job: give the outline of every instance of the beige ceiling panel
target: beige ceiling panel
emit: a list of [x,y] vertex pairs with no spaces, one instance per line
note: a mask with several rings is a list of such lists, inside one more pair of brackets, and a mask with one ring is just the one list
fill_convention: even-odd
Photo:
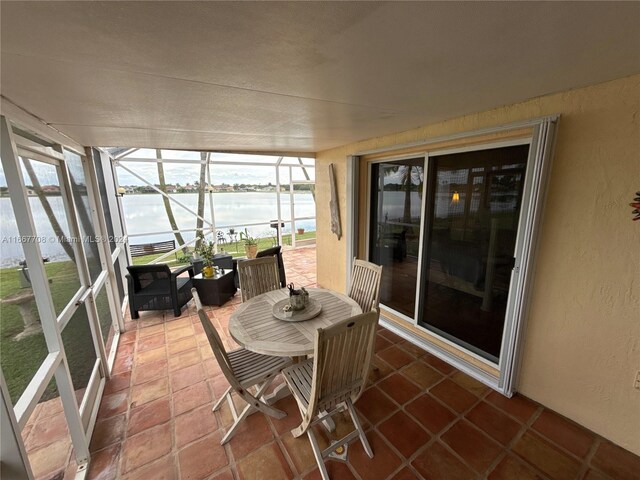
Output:
[[[22,71],[22,79],[7,75],[3,82],[3,90],[12,92],[9,98],[29,111],[36,111],[41,118],[83,143],[111,145],[98,135],[101,128],[137,129],[155,131],[162,137],[162,132],[192,132],[191,136],[223,133],[226,140],[251,135],[262,142],[274,137],[306,138],[307,144],[304,151],[326,148],[336,141],[349,141],[355,131],[362,139],[371,131],[378,135],[388,131],[388,122],[400,113],[372,107],[364,107],[212,85],[170,78],[107,70],[48,60],[36,61],[30,57],[8,54],[2,57],[2,71]],[[415,115],[404,115],[403,129],[419,124],[419,118]],[[247,146],[231,143],[211,147],[235,149]],[[78,136],[76,127],[86,127],[83,132],[94,132],[89,136]],[[128,144],[134,146],[156,146],[156,142]],[[44,68],[47,72],[46,77],[40,73]]]
[[230,142],[210,148],[240,148],[232,139],[253,135],[252,145],[268,149],[272,138],[292,137],[312,151],[545,95],[640,72],[640,3],[578,2],[68,2],[3,2],[1,19],[2,94],[34,114],[70,133],[71,129],[84,132],[82,141],[105,145],[115,129],[140,131],[137,141],[131,132],[118,145],[142,145],[152,137],[164,142],[161,131],[172,131],[186,143],[214,138]]
[[[160,130],[162,131],[106,127],[97,128],[82,126],[65,127],[68,133],[76,138],[91,138],[98,135],[104,140],[104,146],[110,146],[123,143],[130,144],[136,144],[140,142],[150,148],[162,146],[162,148],[183,150],[187,148],[195,150],[229,150],[249,152],[261,151],[272,152],[313,152],[306,147],[313,139],[307,137],[277,136],[261,137],[256,135],[182,131]],[[234,145],[229,149],[221,147],[221,145]]]

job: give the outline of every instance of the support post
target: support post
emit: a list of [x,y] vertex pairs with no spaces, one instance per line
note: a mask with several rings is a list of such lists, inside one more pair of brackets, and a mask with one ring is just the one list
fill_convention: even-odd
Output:
[[291,236],[292,248],[296,248],[296,235],[295,216],[294,187],[292,171],[292,167],[289,165],[289,179],[290,207],[291,229]]
[[218,240],[216,228],[215,216],[214,209],[213,186],[211,179],[211,175],[210,170],[211,166],[210,159],[210,153],[207,153],[207,174],[208,192],[211,220],[211,229],[213,234],[214,242],[214,253],[218,253]]
[[276,165],[276,189],[277,211],[277,242],[279,246],[283,244],[282,238],[281,223],[282,221],[281,216],[281,197],[280,192],[281,188],[280,177],[280,165],[282,161],[283,157],[279,157],[278,161]]

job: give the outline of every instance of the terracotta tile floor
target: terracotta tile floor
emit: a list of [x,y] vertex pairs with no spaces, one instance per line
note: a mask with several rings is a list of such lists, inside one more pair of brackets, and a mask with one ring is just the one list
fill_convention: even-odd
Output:
[[[519,395],[509,400],[381,327],[377,335],[375,363],[379,368],[371,374],[371,385],[356,404],[376,456],[369,460],[358,441],[349,446],[347,463],[329,459],[327,466],[332,479],[453,479],[476,478],[505,479],[613,479],[638,478],[640,459],[553,412]],[[251,415],[228,445],[218,445],[231,417],[226,405],[220,412],[211,413],[212,403],[228,386],[213,357],[192,306],[179,318],[152,312],[142,313],[139,321],[127,321],[127,332],[123,334],[112,378],[108,382],[92,442],[93,455],[89,479],[320,479],[307,438],[294,439],[289,431],[300,422],[300,415],[291,396],[276,404],[289,414],[279,421],[259,414]],[[285,252],[288,280],[302,286],[315,286],[315,247]],[[239,295],[221,308],[208,307],[208,315],[230,348],[234,346],[228,335],[228,318],[240,302]],[[337,418],[337,435],[352,428],[347,416]],[[320,441],[325,446],[333,435],[319,428]]]
[[40,479],[71,478],[75,477],[76,465],[71,440],[63,410],[62,404],[59,397],[39,403],[36,407],[22,431],[22,436],[30,463],[35,477]]

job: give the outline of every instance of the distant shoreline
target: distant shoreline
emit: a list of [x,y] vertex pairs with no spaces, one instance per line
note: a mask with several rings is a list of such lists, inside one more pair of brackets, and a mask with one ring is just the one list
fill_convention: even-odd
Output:
[[[277,193],[276,191],[252,191],[215,191],[210,193],[223,193],[227,194],[234,193]],[[152,192],[143,192],[127,193],[124,195],[147,195],[160,194],[154,191]],[[185,192],[166,192],[169,194],[197,194],[200,192],[194,191],[189,191]],[[299,191],[294,190],[294,194],[311,194],[311,191],[307,190],[303,191],[297,190]],[[290,190],[283,190],[279,193],[284,194],[290,194]]]
[[[245,193],[277,193],[275,190],[271,191],[262,191],[250,190],[248,191],[215,191],[210,193],[222,194]],[[126,193],[123,195],[159,195],[159,193],[155,191],[151,191],[149,192],[136,192]],[[194,191],[185,191],[183,192],[166,192],[170,195],[187,194],[197,194],[200,192]],[[311,190],[294,190],[294,194],[311,194]],[[55,193],[45,193],[45,197],[60,197],[61,193],[57,192]],[[8,192],[0,192],[0,198],[9,198],[10,196]],[[280,194],[290,194],[290,190],[282,190]],[[28,194],[27,197],[38,197],[38,194]]]
[[[276,192],[224,192],[230,195],[215,194],[210,196],[214,204],[216,229],[226,233],[230,225],[240,232],[247,228],[252,237],[273,237],[274,229],[270,228],[271,220],[278,217]],[[118,202],[122,204],[122,211],[131,243],[138,244],[157,242],[175,238],[168,233],[172,229],[168,221],[163,196],[136,192],[118,198]],[[308,231],[316,230],[316,205],[310,192],[295,192],[303,195],[290,196],[286,193],[279,193],[282,204],[281,214],[285,223],[284,233],[290,233],[291,225],[289,218],[293,202],[296,229],[304,228]],[[29,197],[38,236],[49,238],[57,235],[38,197]],[[174,205],[173,209],[176,221],[185,241],[189,243],[194,237],[196,222],[194,215],[178,205]],[[2,197],[0,201],[0,210],[4,215],[1,226],[3,236],[16,238],[19,234],[14,218],[9,197]],[[1,245],[0,266],[12,265],[24,259],[23,247],[17,243],[5,243]],[[66,217],[61,196],[46,196],[63,230],[67,231]],[[41,254],[52,259],[65,258],[66,254],[58,242],[40,243]],[[187,193],[173,197],[194,213],[197,209],[198,193]],[[207,205],[203,213],[206,219],[210,214],[210,209]]]

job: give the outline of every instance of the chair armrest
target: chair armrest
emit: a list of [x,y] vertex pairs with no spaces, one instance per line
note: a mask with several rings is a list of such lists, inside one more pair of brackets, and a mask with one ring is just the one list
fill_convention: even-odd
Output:
[[126,277],[128,285],[128,293],[131,294],[135,294],[136,292],[135,287],[135,283],[133,278],[130,274],[126,274]]
[[192,265],[188,265],[183,267],[182,267],[171,272],[171,277],[172,281],[176,281],[175,280],[178,276],[186,271],[190,272],[189,273],[189,276],[192,277],[194,276],[194,272],[193,267]]

